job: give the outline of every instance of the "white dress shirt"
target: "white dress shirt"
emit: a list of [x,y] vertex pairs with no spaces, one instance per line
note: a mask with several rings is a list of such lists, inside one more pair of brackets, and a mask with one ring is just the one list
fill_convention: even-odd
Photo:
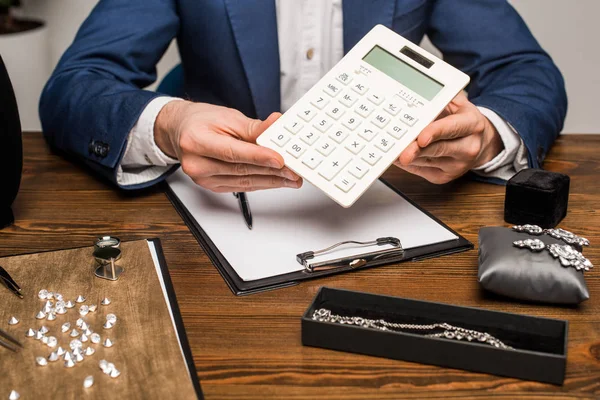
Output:
[[[285,27],[285,34],[278,34],[280,65],[281,97],[281,111],[285,112],[331,69],[343,56],[343,19],[342,0],[276,0],[277,27]],[[167,156],[159,149],[154,140],[154,123],[163,106],[176,99],[168,97],[159,97],[151,101],[144,110],[129,135],[126,151],[117,169],[117,182],[123,186],[138,184],[155,179],[166,172],[177,160]],[[527,167],[527,151],[522,140],[514,129],[493,111],[479,106],[481,113],[488,118],[498,131],[504,144],[504,150],[492,160],[473,171],[483,176],[500,178],[506,180],[522,169]]]

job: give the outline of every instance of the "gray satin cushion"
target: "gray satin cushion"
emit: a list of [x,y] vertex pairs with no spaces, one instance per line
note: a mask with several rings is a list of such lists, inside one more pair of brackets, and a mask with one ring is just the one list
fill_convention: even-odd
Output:
[[565,268],[545,250],[541,252],[532,252],[526,249],[520,249],[513,246],[513,241],[531,238],[538,238],[547,244],[555,243],[566,244],[547,235],[537,236],[532,236],[526,233],[513,232],[510,228],[498,227],[486,227],[479,230],[479,265],[478,278],[480,283],[485,289],[498,294],[518,299],[557,304],[577,304],[588,299],[589,294],[583,273],[571,267]]

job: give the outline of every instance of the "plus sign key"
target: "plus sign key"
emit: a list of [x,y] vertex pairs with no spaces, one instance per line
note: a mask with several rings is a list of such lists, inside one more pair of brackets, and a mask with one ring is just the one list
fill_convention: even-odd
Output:
[[325,160],[320,167],[318,172],[321,176],[329,181],[333,179],[351,160],[351,155],[345,150],[340,148]]

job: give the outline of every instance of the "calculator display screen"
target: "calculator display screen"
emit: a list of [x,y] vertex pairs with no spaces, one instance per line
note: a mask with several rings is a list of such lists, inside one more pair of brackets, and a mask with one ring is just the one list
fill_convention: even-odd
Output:
[[441,90],[444,86],[435,80],[378,46],[376,46],[362,59],[366,62],[392,78],[429,101],[433,99]]

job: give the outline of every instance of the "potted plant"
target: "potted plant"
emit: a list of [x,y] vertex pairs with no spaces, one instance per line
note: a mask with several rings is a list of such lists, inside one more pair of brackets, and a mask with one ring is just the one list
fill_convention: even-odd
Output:
[[0,0],[0,52],[13,85],[21,117],[22,130],[40,130],[40,126],[38,114],[38,104],[40,95],[44,85],[50,74],[50,63],[47,26],[41,21],[22,17],[24,10],[20,10],[21,0]]

